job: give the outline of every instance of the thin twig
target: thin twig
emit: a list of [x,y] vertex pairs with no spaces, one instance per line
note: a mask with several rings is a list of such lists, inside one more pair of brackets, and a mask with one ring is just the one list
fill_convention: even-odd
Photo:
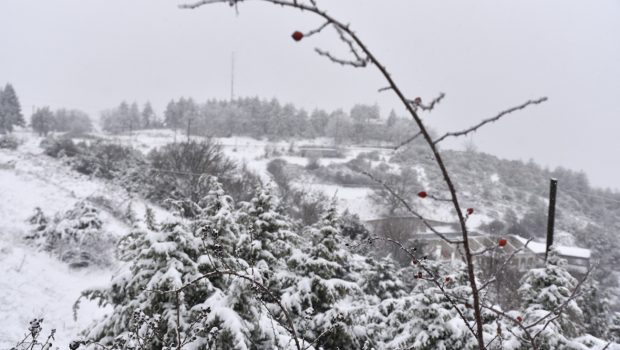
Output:
[[497,121],[503,117],[516,111],[521,110],[525,108],[530,105],[543,103],[549,99],[547,97],[543,97],[535,100],[529,100],[522,104],[505,110],[501,112],[495,116],[491,118],[486,119],[474,126],[464,130],[456,132],[449,132],[445,134],[432,142],[436,144],[449,137],[454,137],[463,136],[475,131],[480,128],[486,124]]
[[315,51],[320,55],[326,57],[332,61],[333,62],[343,65],[347,65],[352,66],[358,68],[362,68],[366,66],[366,61],[360,60],[354,61],[337,58],[327,51],[319,49],[320,48],[315,48]]
[[329,25],[331,23],[328,21],[319,27],[304,34],[304,37],[309,37],[316,34],[320,33],[323,29]]
[[410,213],[423,222],[423,223],[429,230],[442,239],[448,243],[453,244],[458,244],[463,242],[461,241],[455,241],[448,238],[442,233],[438,231],[420,214],[413,210],[413,209],[408,203],[408,202],[399,195],[390,187],[386,184],[380,180],[376,178],[371,174],[365,171],[361,171],[361,173],[367,176],[372,180],[383,186],[389,193],[400,201],[409,213]]

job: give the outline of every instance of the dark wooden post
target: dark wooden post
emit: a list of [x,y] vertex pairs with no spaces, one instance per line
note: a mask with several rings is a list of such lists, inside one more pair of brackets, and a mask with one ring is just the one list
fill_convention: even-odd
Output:
[[550,248],[553,243],[554,228],[555,210],[556,199],[557,185],[558,180],[552,178],[550,181],[549,205],[548,214],[547,237],[546,251],[545,256],[545,260],[546,260]]

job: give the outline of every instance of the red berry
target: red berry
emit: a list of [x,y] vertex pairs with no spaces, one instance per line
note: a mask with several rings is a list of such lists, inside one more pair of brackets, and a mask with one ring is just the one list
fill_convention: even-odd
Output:
[[517,316],[516,319],[518,322],[522,322],[523,320],[524,319],[520,316]]
[[467,208],[467,213],[468,215],[472,215],[474,211],[474,209],[472,208]]
[[426,193],[428,192],[422,191],[418,193],[418,196],[421,198],[426,198],[428,194]]
[[422,272],[418,272],[417,276],[418,278],[422,278],[423,276]]
[[420,97],[416,97],[414,100],[414,102],[416,105],[420,105],[422,103],[422,99]]
[[299,41],[303,39],[304,34],[303,33],[299,31],[295,31],[292,35],[292,37],[295,41]]
[[506,246],[507,242],[507,240],[505,239],[500,239],[498,240],[498,244],[501,248],[502,247]]
[[445,282],[448,283],[452,280],[451,279],[450,277],[445,277]]

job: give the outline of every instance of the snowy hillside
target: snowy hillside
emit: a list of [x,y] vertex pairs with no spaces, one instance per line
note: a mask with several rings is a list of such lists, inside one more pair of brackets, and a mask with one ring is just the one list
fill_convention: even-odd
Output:
[[[43,139],[28,132],[17,132],[21,145],[15,150],[0,149],[0,217],[0,264],[4,278],[0,279],[0,309],[5,316],[0,321],[0,347],[9,347],[24,334],[31,318],[44,318],[43,330],[57,329],[55,345],[65,349],[94,320],[100,323],[89,331],[91,336],[107,338],[97,333],[117,322],[111,315],[126,312],[121,304],[99,308],[94,303],[83,300],[74,320],[73,305],[84,290],[99,290],[114,294],[109,288],[111,279],[117,285],[127,284],[126,275],[151,268],[150,264],[137,266],[138,262],[114,260],[111,265],[72,269],[52,255],[27,244],[24,239],[34,228],[29,219],[37,207],[50,216],[67,211],[77,203],[86,202],[98,209],[104,231],[119,239],[131,232],[144,234],[139,255],[154,250],[156,258],[165,255],[163,279],[169,278],[176,287],[197,274],[196,266],[214,264],[204,256],[187,272],[176,271],[175,259],[189,259],[185,256],[198,248],[187,233],[176,226],[163,226],[155,234],[146,222],[133,222],[125,216],[130,211],[138,218],[148,217],[147,206],[154,214],[153,221],[162,223],[175,218],[172,213],[122,186],[116,181],[80,174],[67,158],[47,156],[39,145]],[[283,264],[277,258],[280,245],[296,241],[299,247],[288,247],[293,252],[288,263],[296,267],[295,273],[277,269],[277,276],[284,281],[297,281],[283,291],[282,299],[288,307],[300,312],[306,294],[316,292],[309,276],[325,276],[324,287],[337,294],[345,290],[357,296],[363,288],[367,299],[348,297],[336,300],[325,314],[306,308],[319,330],[343,316],[327,315],[335,310],[369,327],[381,328],[405,317],[411,320],[397,338],[377,334],[386,349],[398,344],[426,341],[425,324],[416,323],[428,316],[427,310],[421,314],[398,303],[424,303],[417,297],[432,290],[418,282],[401,280],[400,273],[412,273],[412,269],[396,272],[393,262],[367,260],[344,249],[334,251],[316,261],[311,257],[344,246],[343,237],[328,237],[335,232],[335,213],[327,212],[320,223],[327,226],[320,228],[295,226],[285,217],[270,211],[277,200],[265,191],[238,211],[222,212],[229,205],[222,191],[211,191],[207,196],[218,204],[199,209],[210,213],[207,226],[215,224],[221,231],[216,237],[237,234],[245,240],[243,225],[254,215],[259,215],[250,226],[277,228],[279,237],[289,237],[291,242],[252,241],[250,252],[239,250],[253,259],[267,259],[257,265],[259,270],[270,264]],[[254,172],[265,182],[273,182],[273,175],[268,169],[271,162],[279,158],[293,176],[292,183],[296,189],[321,192],[328,198],[335,198],[339,212],[348,210],[366,221],[391,214],[375,199],[377,186],[347,170],[356,162],[367,165],[369,170],[379,171],[381,176],[399,175],[413,163],[416,187],[408,188],[408,199],[417,212],[428,218],[449,223],[456,221],[448,203],[433,201],[416,196],[417,190],[425,190],[438,197],[445,197],[444,189],[436,185],[436,169],[401,152],[380,148],[339,146],[340,158],[318,158],[319,166],[311,167],[312,158],[300,155],[299,145],[331,147],[330,141],[322,139],[270,142],[243,137],[217,138],[225,155]],[[515,224],[527,225],[528,210],[544,203],[544,195],[535,195],[506,178],[502,161],[494,167],[456,171],[464,205],[476,209],[468,222],[469,228],[492,234],[492,221],[510,222],[504,215],[509,209],[515,212]],[[249,312],[255,321],[240,319],[233,306],[246,286],[238,285],[230,291],[219,290],[205,304],[214,315],[206,318],[211,322],[231,331],[243,340],[252,327],[271,328],[270,319],[258,309]],[[96,135],[113,144],[133,147],[144,154],[172,143],[174,138],[173,132],[164,130],[144,130],[129,136]],[[565,213],[559,217],[558,241],[573,244],[578,233],[570,230],[593,222],[592,217],[563,206]],[[447,327],[455,342],[462,341],[467,333],[461,320],[457,317],[436,327]],[[336,344],[346,334],[349,344],[357,344],[364,333],[363,327],[347,325],[351,330],[329,338]],[[600,349],[605,345],[598,339],[584,336],[570,341],[576,349]],[[459,280],[462,270],[429,262],[431,268],[450,276],[446,281]],[[483,155],[458,154],[449,160],[453,164],[466,156],[475,165]],[[280,329],[275,343],[291,341],[284,330]],[[338,243],[329,249],[320,247],[324,239],[335,239]],[[292,230],[299,230],[305,235],[300,244]],[[403,294],[406,289],[416,290],[410,300]],[[256,256],[254,249],[276,249]],[[189,253],[171,249],[171,242],[180,249],[187,249]],[[238,264],[238,257],[231,258],[227,264]],[[567,277],[567,286],[574,286],[576,282]],[[361,316],[360,310],[366,310],[372,317]],[[543,250],[541,243],[533,243],[534,248]],[[325,235],[321,241],[311,235]],[[505,344],[519,344],[514,340],[507,340]],[[91,138],[85,138],[86,145],[93,142]],[[384,311],[396,307],[394,314]],[[150,298],[147,292],[138,298]],[[308,326],[305,320],[297,326]],[[343,271],[338,264],[347,264]],[[153,262],[149,254],[144,259]]]

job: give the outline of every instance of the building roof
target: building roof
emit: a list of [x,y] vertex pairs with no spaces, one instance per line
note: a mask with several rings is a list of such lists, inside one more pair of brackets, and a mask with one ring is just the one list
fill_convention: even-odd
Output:
[[[564,246],[555,245],[555,248],[561,256],[584,258],[590,259],[591,255],[591,251],[588,249],[576,247]],[[536,254],[544,254],[546,251],[546,243],[537,242],[531,241],[526,247]],[[524,244],[527,242],[527,239],[523,237],[514,235],[516,236],[513,236]]]

